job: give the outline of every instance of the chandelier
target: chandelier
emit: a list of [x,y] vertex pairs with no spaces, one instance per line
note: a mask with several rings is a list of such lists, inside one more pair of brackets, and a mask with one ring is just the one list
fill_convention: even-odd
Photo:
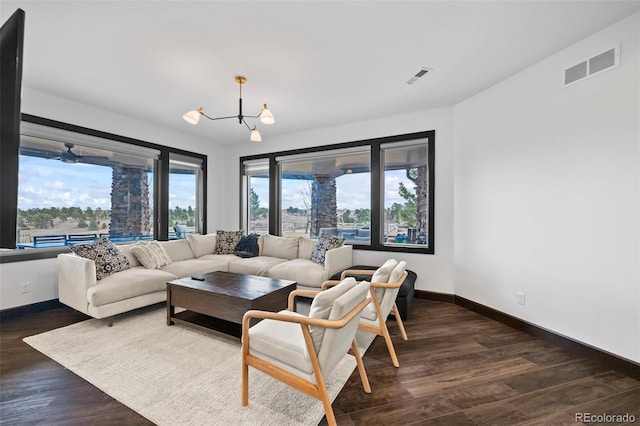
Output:
[[224,119],[237,118],[240,124],[244,123],[250,132],[250,140],[256,142],[261,142],[262,140],[261,136],[255,125],[251,128],[244,118],[259,118],[262,123],[267,124],[273,124],[275,121],[273,114],[269,110],[266,103],[264,104],[262,109],[258,115],[253,116],[243,115],[242,102],[242,85],[246,82],[246,78],[242,76],[236,76],[235,80],[239,85],[239,110],[238,115],[221,117],[211,117],[205,114],[202,107],[201,107],[196,110],[190,111],[183,115],[184,120],[193,125],[197,125],[201,116],[203,116],[211,120],[220,120]]

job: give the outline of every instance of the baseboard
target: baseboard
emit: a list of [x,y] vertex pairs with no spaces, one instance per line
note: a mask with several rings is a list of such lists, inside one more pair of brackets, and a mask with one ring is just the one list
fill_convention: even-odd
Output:
[[0,321],[14,317],[23,316],[30,313],[35,313],[56,308],[63,306],[58,299],[53,299],[26,305],[24,305],[0,310]]
[[420,290],[415,290],[415,298],[452,303],[531,335],[574,354],[591,359],[597,359],[609,367],[633,378],[640,380],[640,364],[586,344],[536,325],[532,324],[521,319],[462,297],[454,295]]
[[451,303],[455,303],[455,296],[451,294],[434,292],[428,291],[419,290],[415,290],[414,295],[415,298],[422,299]]

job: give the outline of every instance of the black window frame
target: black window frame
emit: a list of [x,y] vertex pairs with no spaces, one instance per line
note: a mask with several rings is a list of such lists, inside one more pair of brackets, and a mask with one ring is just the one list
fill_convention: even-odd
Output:
[[[105,139],[153,149],[160,151],[159,159],[155,162],[154,179],[154,239],[164,241],[169,239],[169,217],[168,213],[169,199],[169,164],[170,154],[176,154],[198,158],[202,160],[202,232],[207,233],[207,159],[206,155],[102,131],[28,114],[22,112],[21,121]],[[16,234],[14,225],[12,240],[2,242],[6,250],[0,252],[0,263],[8,263],[29,260],[52,258],[57,256],[57,254],[70,251],[68,247],[21,250],[16,249]],[[19,177],[17,171],[3,168],[0,172],[0,181],[3,188],[11,188],[17,192]],[[0,210],[0,222],[5,224],[16,223],[17,209],[17,199],[16,203]],[[0,143],[0,156],[14,158],[18,161],[20,151],[9,144]]]
[[[280,199],[276,157],[291,155],[314,153],[369,145],[371,152],[371,235],[370,244],[351,244],[355,249],[391,252],[398,252],[428,254],[435,254],[435,130],[425,131],[347,142],[283,151],[239,157],[239,165],[240,191],[244,190],[244,179],[243,162],[252,160],[269,159],[269,181],[270,185],[269,200],[269,233],[273,235],[280,235],[279,223],[281,210]],[[427,159],[429,184],[428,191],[428,212],[429,218],[427,239],[428,243],[426,247],[422,247],[414,245],[386,245],[382,243],[380,233],[384,223],[384,201],[382,193],[383,166],[381,157],[382,151],[380,146],[396,142],[404,142],[418,139],[427,139]],[[240,224],[246,215],[243,199],[246,197],[240,196]]]

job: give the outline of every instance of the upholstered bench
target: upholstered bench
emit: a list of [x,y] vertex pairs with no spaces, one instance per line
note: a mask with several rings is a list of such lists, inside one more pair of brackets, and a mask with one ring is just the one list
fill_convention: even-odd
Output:
[[[396,304],[402,320],[407,320],[409,309],[414,297],[415,281],[417,277],[416,273],[410,270],[406,270],[408,275],[404,282],[400,288],[398,295],[396,299]],[[355,265],[347,269],[374,270],[378,269],[377,266]],[[367,280],[371,278],[370,274],[361,276],[355,275],[356,280]],[[337,273],[329,279],[333,280],[339,280],[341,273]]]

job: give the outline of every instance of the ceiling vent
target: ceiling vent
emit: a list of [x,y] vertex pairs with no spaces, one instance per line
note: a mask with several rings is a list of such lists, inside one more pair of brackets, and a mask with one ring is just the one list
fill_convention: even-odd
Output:
[[412,84],[424,76],[428,73],[432,71],[432,69],[430,68],[425,68],[423,67],[414,75],[408,80],[407,79],[407,84]]
[[563,71],[563,86],[566,87],[575,83],[613,69],[619,67],[620,53],[620,49],[618,45],[568,68]]

